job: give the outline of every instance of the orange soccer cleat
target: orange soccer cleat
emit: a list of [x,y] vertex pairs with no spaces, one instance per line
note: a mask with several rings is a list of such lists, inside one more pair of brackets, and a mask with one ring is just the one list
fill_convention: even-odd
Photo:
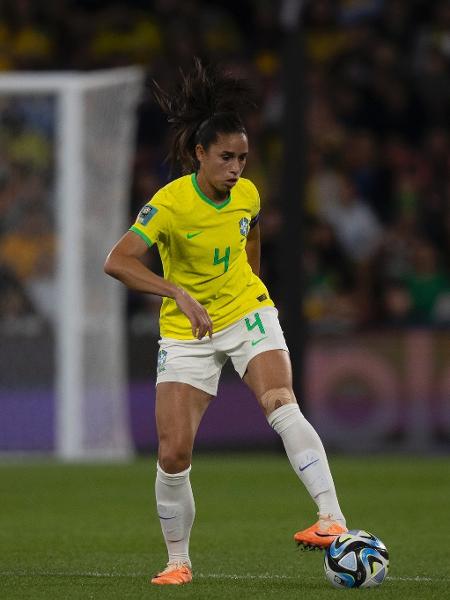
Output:
[[293,536],[298,545],[309,549],[323,549],[328,548],[335,539],[341,534],[348,531],[346,527],[337,521],[333,520],[331,515],[319,515],[319,519],[315,524],[304,530],[298,532]]
[[190,566],[185,563],[177,562],[175,563],[168,563],[167,567],[161,572],[154,576],[151,580],[151,584],[162,585],[180,585],[192,582],[192,572]]

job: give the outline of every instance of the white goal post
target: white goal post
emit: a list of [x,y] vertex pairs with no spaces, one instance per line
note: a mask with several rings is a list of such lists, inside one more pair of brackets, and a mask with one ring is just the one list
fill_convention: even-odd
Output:
[[121,285],[104,275],[102,267],[108,251],[126,230],[136,119],[136,110],[143,86],[144,76],[142,69],[131,67],[86,73],[13,73],[0,76],[0,98],[47,95],[55,98],[55,163],[54,204],[57,242],[55,328],[56,357],[55,368],[54,448],[57,457],[69,460],[86,459],[124,459],[132,454],[126,383],[125,330],[124,323],[126,294]]

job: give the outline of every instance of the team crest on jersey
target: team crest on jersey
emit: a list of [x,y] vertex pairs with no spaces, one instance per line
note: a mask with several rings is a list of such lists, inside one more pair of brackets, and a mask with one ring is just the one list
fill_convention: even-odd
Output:
[[157,372],[158,374],[164,371],[165,371],[165,364],[167,357],[167,351],[160,349],[158,353],[157,366]]
[[240,232],[243,236],[247,237],[250,229],[250,222],[248,218],[244,217],[239,222]]
[[151,219],[157,213],[158,209],[156,207],[146,204],[141,210],[138,217],[138,222],[143,225],[147,225],[148,223]]

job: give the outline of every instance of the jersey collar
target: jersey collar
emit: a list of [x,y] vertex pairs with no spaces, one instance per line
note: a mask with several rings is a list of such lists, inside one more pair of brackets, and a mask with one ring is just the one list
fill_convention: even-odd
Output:
[[228,205],[231,200],[231,192],[228,196],[222,203],[215,203],[202,192],[198,184],[197,179],[196,173],[192,173],[191,178],[193,186],[199,196],[204,201],[218,210],[223,208]]

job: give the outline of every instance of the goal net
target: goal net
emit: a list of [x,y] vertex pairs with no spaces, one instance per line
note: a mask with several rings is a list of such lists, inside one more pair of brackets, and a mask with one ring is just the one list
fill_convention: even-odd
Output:
[[137,103],[142,89],[143,75],[140,69],[126,68],[80,74],[11,74],[0,77],[0,452],[52,452],[64,459],[126,458],[132,451],[127,399],[124,327],[125,295],[121,285],[102,274],[107,252],[126,229]]

